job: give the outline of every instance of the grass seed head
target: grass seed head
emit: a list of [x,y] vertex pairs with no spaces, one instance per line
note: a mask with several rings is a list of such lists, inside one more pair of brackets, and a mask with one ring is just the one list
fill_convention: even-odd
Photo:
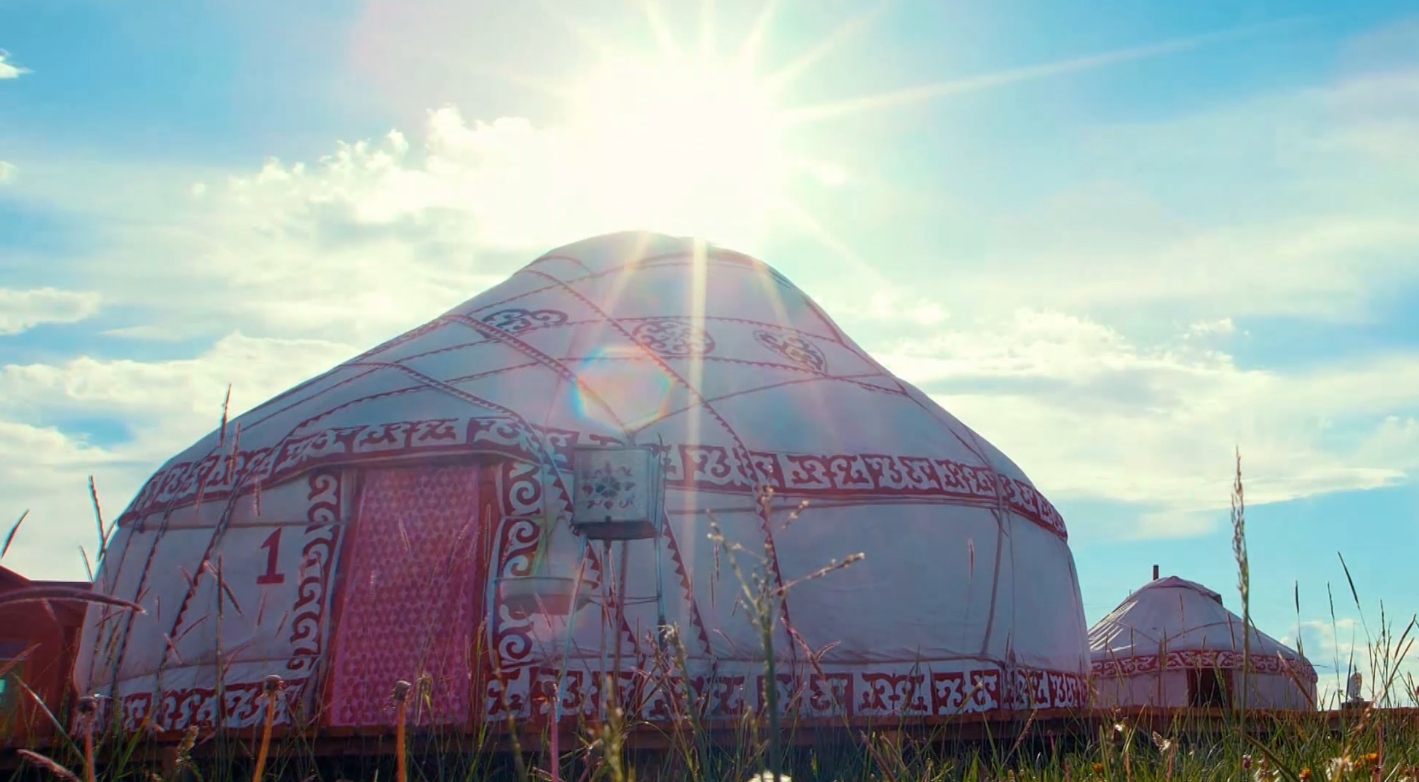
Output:
[[37,767],[47,771],[64,782],[80,782],[78,777],[72,771],[50,758],[39,753],[24,749],[19,749],[15,753]]

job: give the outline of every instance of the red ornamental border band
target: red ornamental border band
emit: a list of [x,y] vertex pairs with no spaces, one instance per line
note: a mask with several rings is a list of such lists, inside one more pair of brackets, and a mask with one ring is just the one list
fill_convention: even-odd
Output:
[[[213,456],[196,463],[175,463],[151,478],[121,520],[142,530],[153,516],[183,505],[255,491],[308,470],[309,507],[302,546],[303,565],[289,632],[294,654],[285,664],[288,689],[277,720],[290,721],[292,704],[318,702],[329,708],[323,723],[384,724],[387,688],[376,684],[379,670],[370,669],[368,693],[331,692],[331,676],[310,677],[322,655],[334,656],[333,671],[351,658],[338,650],[341,603],[353,587],[346,582],[332,594],[337,547],[345,546],[340,571],[348,573],[359,555],[358,541],[341,541],[344,493],[337,465],[354,457],[484,453],[505,456],[496,474],[497,524],[480,543],[499,576],[526,575],[541,532],[532,517],[542,514],[542,471],[531,438],[550,444],[552,458],[565,465],[580,436],[573,431],[536,429],[503,418],[425,420],[333,429],[289,440],[276,447]],[[736,454],[722,446],[680,446],[667,449],[667,485],[684,489],[749,492],[764,483],[794,497],[892,495],[994,506],[1000,501],[992,470],[942,459],[882,455]],[[801,714],[926,716],[998,709],[1017,703],[1043,708],[1083,705],[1086,680],[1075,673],[1018,668],[1006,678],[999,669],[932,671],[925,665],[872,665],[784,674],[784,700]],[[470,703],[469,687],[449,687],[438,711],[440,719],[501,718],[509,710],[524,716],[547,702],[545,669],[532,665],[531,620],[499,606],[486,618],[498,675],[486,681],[481,705]],[[214,687],[128,693],[120,699],[125,723],[171,729],[217,721]],[[719,677],[692,676],[691,687],[711,710],[726,717],[762,698],[762,678],[754,671],[727,671]],[[1064,539],[1066,533],[1058,512],[1027,483],[1004,478],[1003,493],[1012,510]],[[224,685],[222,723],[238,725],[257,719],[261,675]],[[707,652],[708,637],[673,532],[666,537],[669,566],[678,581],[696,641]],[[568,671],[563,688],[563,713],[569,718],[599,709],[599,692],[584,671]],[[664,693],[644,692],[632,671],[621,671],[627,696],[641,715],[654,720],[668,709]],[[468,653],[447,649],[440,665],[452,678],[469,677]],[[386,649],[392,640],[370,633],[368,620],[360,634]],[[638,649],[632,629],[623,624],[619,631],[628,649]],[[453,604],[486,605],[486,595],[465,595]],[[593,553],[588,581],[599,581],[601,564]],[[430,475],[456,468],[429,468],[398,473]],[[281,538],[266,538],[272,562]],[[487,585],[493,578],[458,579],[459,583]],[[398,598],[382,600],[396,612],[402,611]],[[331,651],[321,646],[334,630]],[[593,444],[612,442],[609,438],[591,437]],[[466,638],[480,629],[470,624]]]

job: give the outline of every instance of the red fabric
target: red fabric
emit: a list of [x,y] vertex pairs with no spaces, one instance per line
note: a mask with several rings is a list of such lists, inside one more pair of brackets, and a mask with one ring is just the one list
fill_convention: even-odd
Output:
[[[22,694],[17,686],[0,697],[0,707],[8,700],[14,706],[12,716],[0,711],[0,748],[15,746],[30,746],[30,742],[50,738],[53,732],[51,722],[42,714],[45,709],[55,713],[71,706],[75,694],[68,674],[74,662],[84,611],[83,604],[52,600],[48,605],[40,602],[14,603],[0,607],[0,669],[28,650],[28,655],[8,672],[10,686],[22,679],[42,701],[42,705]],[[40,586],[87,587],[82,583],[30,581],[17,573],[0,566],[0,594]]]
[[413,683],[423,673],[433,678],[429,702],[410,700],[409,723],[468,724],[471,696],[482,684],[471,663],[485,611],[486,556],[480,509],[493,497],[480,498],[478,466],[367,469],[359,497],[350,548],[345,559],[342,607],[336,623],[328,721],[336,726],[367,726],[394,723],[391,689],[400,679]]

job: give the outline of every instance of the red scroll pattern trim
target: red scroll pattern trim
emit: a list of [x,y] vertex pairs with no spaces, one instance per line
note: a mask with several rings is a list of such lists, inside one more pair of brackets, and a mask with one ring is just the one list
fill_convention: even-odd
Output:
[[[531,575],[534,555],[541,542],[542,529],[536,518],[541,516],[545,506],[553,506],[562,515],[571,513],[571,499],[557,484],[553,487],[556,497],[547,497],[541,467],[537,464],[520,460],[503,463],[496,479],[502,516],[496,521],[492,558],[494,582],[489,627],[491,645],[499,670],[525,664],[531,659],[534,643],[531,618],[511,610],[497,598],[497,582],[504,578]],[[548,440],[554,452],[559,452],[564,438],[553,437]]]
[[307,541],[303,547],[296,601],[291,610],[290,641],[294,651],[286,666],[289,674],[308,674],[320,660],[326,630],[325,619],[329,601],[329,586],[341,531],[340,523],[343,519],[341,475],[337,472],[312,472],[308,479]]
[[[1232,650],[1178,650],[1168,652],[1161,662],[1158,654],[1124,656],[1094,661],[1091,667],[1093,676],[1107,678],[1122,677],[1153,672],[1209,668],[1237,670],[1242,668],[1243,653]],[[1312,665],[1304,659],[1289,659],[1278,654],[1272,655],[1255,653],[1251,655],[1251,670],[1262,674],[1288,674],[1312,684],[1318,681],[1318,676]]]
[[[438,419],[336,428],[288,439],[276,447],[238,452],[236,469],[225,472],[221,454],[196,462],[174,462],[152,476],[119,520],[124,524],[172,504],[195,500],[200,485],[205,499],[220,499],[239,487],[240,476],[253,472],[266,487],[312,468],[345,462],[416,455],[492,453],[539,464],[538,454],[548,451],[560,470],[569,468],[570,449],[587,435],[567,430],[527,426],[511,419],[490,417],[465,419]],[[676,488],[751,494],[767,483],[782,494],[806,498],[900,497],[945,500],[967,505],[994,506],[998,500],[992,468],[943,459],[887,454],[819,454],[752,452],[746,457],[723,445],[669,445],[667,484]],[[1001,475],[1005,499],[1013,512],[1067,540],[1067,529],[1058,511],[1031,484]]]
[[[762,452],[751,452],[756,481],[749,478],[726,447],[683,445],[670,447],[666,485],[690,489],[752,493],[760,481],[784,495],[814,498],[880,496],[952,499],[963,504],[993,506],[998,501],[994,481],[997,474],[989,467],[968,465],[952,460],[882,454],[823,455]],[[1067,530],[1059,512],[1031,484],[1002,475],[1008,507],[1021,516],[1067,540]]]
[[[541,542],[543,530],[537,520],[546,505],[562,516],[570,515],[572,507],[571,497],[556,482],[543,483],[539,465],[520,461],[510,461],[503,464],[498,476],[499,495],[503,514],[496,526],[495,545],[492,557],[495,578],[528,576],[532,573],[534,555]],[[498,599],[495,592],[491,603],[490,638],[498,668],[508,677],[510,669],[533,664],[535,647],[532,618],[511,609]],[[584,575],[584,587],[595,590],[603,577],[601,559],[592,551]],[[547,437],[556,454],[569,454],[575,434],[563,432]],[[630,650],[635,650],[635,641],[628,624],[622,621],[621,641]],[[489,686],[488,698],[496,703],[503,683],[495,679]]]
[[[531,575],[533,557],[541,537],[541,529],[535,521],[527,518],[507,518],[498,525],[497,546],[493,561],[497,563],[495,583],[503,578]],[[534,650],[531,619],[522,613],[513,611],[502,601],[496,598],[496,592],[491,606],[493,611],[491,622],[492,648],[500,670],[529,662]]]
[[[1080,708],[1088,704],[1088,680],[1080,673],[1020,668],[1010,677],[997,668],[961,671],[928,671],[919,666],[869,665],[849,670],[809,671],[803,674],[785,673],[775,676],[783,714],[807,718],[912,718],[949,716],[1015,710]],[[765,676],[740,673],[695,674],[688,681],[692,702],[685,702],[686,680],[681,674],[664,674],[653,687],[638,686],[645,677],[635,671],[621,671],[620,680],[627,711],[655,724],[677,721],[692,711],[704,720],[729,720],[764,709],[766,702]],[[539,664],[516,669],[488,689],[486,719],[513,717],[546,719],[555,700],[557,668]],[[566,670],[562,688],[563,719],[569,722],[598,714],[602,706],[601,677],[590,670],[574,667]]]
[[[218,725],[218,700],[215,688],[192,687],[155,692],[142,691],[125,694],[120,699],[121,718],[124,729],[182,730],[194,725],[202,729],[212,729]],[[223,728],[245,728],[258,724],[264,712],[263,681],[226,683],[222,692],[220,722]],[[273,724],[282,725],[291,724],[297,696],[307,679],[290,679],[284,694],[278,694]]]

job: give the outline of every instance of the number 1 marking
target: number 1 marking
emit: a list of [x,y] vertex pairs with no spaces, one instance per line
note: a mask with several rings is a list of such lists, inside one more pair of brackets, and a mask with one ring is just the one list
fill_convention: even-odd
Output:
[[277,584],[284,583],[285,579],[284,574],[278,572],[277,568],[280,540],[282,529],[278,527],[267,537],[259,547],[267,550],[267,565],[265,573],[257,577],[256,583],[260,585]]

